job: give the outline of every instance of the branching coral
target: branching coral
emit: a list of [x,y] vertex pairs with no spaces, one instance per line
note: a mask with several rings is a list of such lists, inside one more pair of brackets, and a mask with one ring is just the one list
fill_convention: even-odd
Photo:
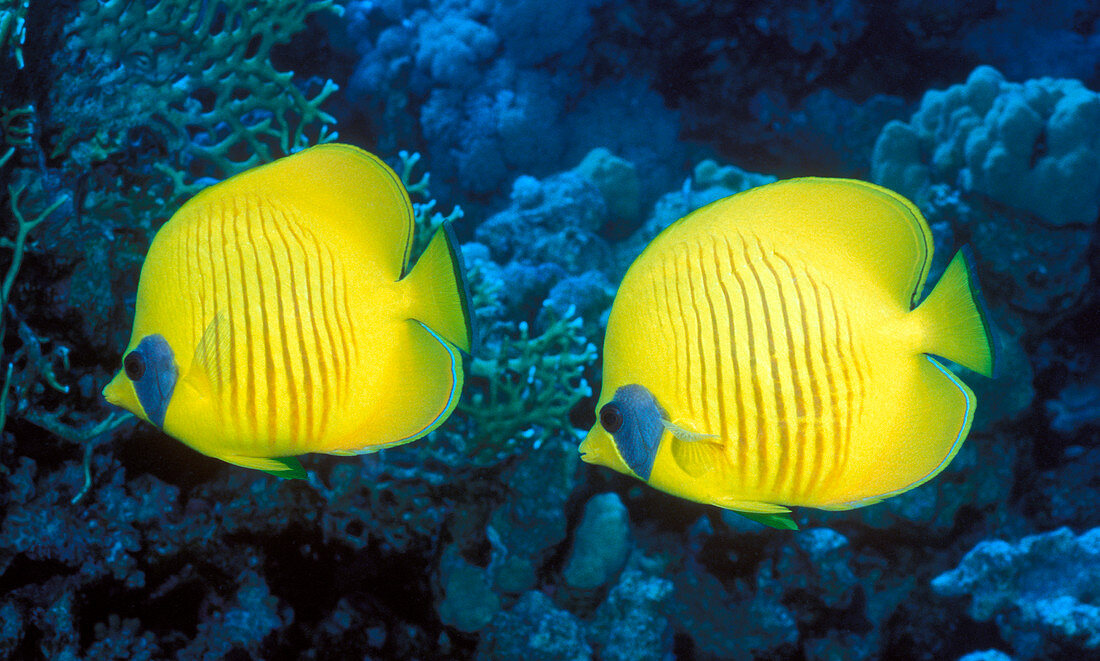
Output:
[[[5,427],[9,402],[9,388],[15,392],[14,408],[15,414],[49,431],[58,437],[81,446],[84,453],[84,488],[73,498],[72,503],[79,501],[91,486],[91,457],[96,443],[130,417],[119,412],[98,423],[84,421],[74,424],[62,421],[68,407],[48,412],[41,411],[31,407],[31,401],[37,391],[41,391],[44,383],[57,392],[68,393],[69,387],[60,383],[56,377],[55,363],[68,370],[68,347],[58,343],[48,352],[43,352],[42,345],[47,340],[34,333],[26,323],[20,321],[18,333],[22,346],[14,352],[7,364],[0,387],[0,432]],[[25,188],[24,184],[8,188],[12,214],[18,226],[14,240],[0,238],[0,246],[12,249],[12,258],[0,289],[0,344],[2,344],[8,316],[8,301],[26,249],[29,234],[40,224],[52,215],[68,199],[62,196],[28,220],[19,203]]]
[[[439,432],[444,442],[431,444],[440,459],[448,460],[452,451],[463,461],[487,466],[569,428],[568,411],[579,399],[592,393],[583,375],[584,369],[595,361],[596,349],[584,336],[582,322],[572,307],[560,313],[544,300],[541,333],[533,333],[528,323],[504,320],[505,310],[500,298],[506,286],[501,276],[483,260],[469,260],[468,276],[475,327],[483,340],[468,363],[468,375],[463,395],[456,410],[456,419]],[[442,223],[463,218],[462,208],[456,206],[447,217],[435,210],[437,203],[430,193],[430,172],[413,181],[420,154],[401,151],[399,174],[414,201],[416,232],[415,257]]]
[[432,197],[430,186],[430,172],[426,172],[413,182],[414,171],[422,156],[416,152],[410,153],[403,150],[398,153],[401,164],[399,175],[413,201],[414,219],[416,229],[412,254],[414,259],[420,255],[436,231],[443,223],[457,221],[465,216],[461,207],[456,205],[447,217],[436,210],[437,201]]
[[64,28],[68,47],[58,55],[61,77],[50,93],[53,156],[63,155],[83,165],[103,161],[125,148],[153,149],[160,160],[156,168],[172,179],[166,203],[202,188],[204,177],[223,178],[315,142],[331,139],[334,119],[319,107],[338,87],[330,79],[309,94],[292,81],[293,73],[278,71],[269,60],[272,48],[303,28],[306,17],[319,10],[343,11],[333,0],[193,2],[178,0],[139,2],[83,0],[73,21]]
[[568,418],[569,411],[578,400],[593,393],[583,373],[596,359],[596,347],[581,334],[582,321],[571,307],[563,317],[551,316],[552,320],[540,334],[533,334],[527,322],[499,322],[490,332],[482,356],[475,356],[470,363],[466,392],[457,410],[474,422],[473,436],[466,438],[470,458],[477,463],[491,461],[517,447],[537,446],[544,440],[571,428]]
[[[19,199],[26,188],[22,186],[8,187],[12,215],[18,225],[14,239],[0,238],[0,247],[12,249],[11,261],[0,288],[0,345],[2,345],[6,329],[8,313],[8,304],[13,286],[24,256],[30,232],[46,219],[60,206],[65,202],[65,198],[60,198],[30,219],[26,218],[19,204]],[[15,365],[27,348],[25,341],[24,348],[17,352],[7,364],[0,390],[0,432],[6,423],[9,389],[14,381],[22,380],[13,375]],[[44,375],[50,385],[63,392],[68,390],[57,384],[47,360],[47,368],[37,370]],[[31,361],[31,364],[39,364],[43,361]],[[24,334],[21,329],[21,339]]]
[[29,0],[16,0],[7,6],[0,9],[0,56],[5,48],[9,47],[19,69],[24,68],[24,60],[22,48],[26,38],[26,15],[30,4]]

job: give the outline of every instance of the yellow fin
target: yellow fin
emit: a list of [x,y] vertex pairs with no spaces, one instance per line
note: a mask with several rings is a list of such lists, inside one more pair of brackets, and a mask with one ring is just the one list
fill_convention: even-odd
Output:
[[968,249],[964,247],[953,258],[940,279],[924,301],[913,311],[912,318],[925,329],[926,346],[921,347],[922,351],[943,357],[988,377],[993,375],[995,364],[994,338],[981,301],[980,291],[973,273],[972,259]]
[[931,479],[945,468],[956,454],[967,436],[974,417],[975,397],[969,387],[936,359],[927,355],[919,355],[912,358],[912,369],[898,371],[894,376],[900,385],[897,405],[905,408],[907,415],[899,418],[898,426],[876,432],[882,441],[875,444],[875,452],[869,453],[846,471],[843,477],[822,487],[822,501],[811,505],[822,509],[843,510],[864,506],[899,494],[914,488]]
[[468,353],[472,351],[475,340],[465,278],[465,270],[460,247],[449,223],[444,223],[436,233],[414,267],[403,281],[413,289],[414,306],[412,316],[451,344]]
[[790,514],[785,513],[771,514],[765,514],[746,512],[734,512],[750,520],[772,528],[784,530],[798,530],[798,526],[793,520]]
[[677,438],[684,441],[695,443],[706,441],[715,441],[720,440],[718,436],[712,434],[708,434],[687,429],[663,418],[661,420],[662,425]]
[[686,473],[694,478],[699,478],[713,471],[722,469],[726,460],[719,437],[686,429],[662,418],[661,423],[672,435],[671,451],[676,464]]
[[835,273],[848,274],[853,280],[882,288],[908,310],[916,303],[928,273],[933,250],[931,231],[920,212],[911,202],[895,192],[868,182],[849,179],[808,177],[785,180],[758,187],[718,201],[694,212],[680,221],[709,228],[724,227],[747,231],[764,239],[764,245],[788,254],[797,254]]
[[791,511],[788,507],[771,503],[752,501],[747,501],[718,497],[714,500],[714,504],[720,507],[736,511],[740,513],[769,514],[777,514],[788,513]]
[[304,479],[306,475],[304,469],[295,457],[275,457],[271,458],[259,457],[249,457],[237,455],[226,455],[216,457],[226,462],[239,466],[266,472],[277,477],[293,479]]
[[386,372],[379,378],[392,385],[379,393],[377,399],[372,402],[380,428],[388,429],[392,434],[388,438],[356,439],[351,443],[325,448],[315,448],[314,451],[338,455],[365,454],[413,441],[424,436],[440,425],[452,412],[461,393],[464,378],[461,352],[425,325],[415,320],[407,320],[407,326],[399,326],[392,339],[392,357],[386,364]]

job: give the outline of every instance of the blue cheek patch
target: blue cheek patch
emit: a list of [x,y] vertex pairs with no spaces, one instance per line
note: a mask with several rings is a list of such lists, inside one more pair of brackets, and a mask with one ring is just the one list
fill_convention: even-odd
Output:
[[138,379],[132,381],[137,396],[149,420],[158,427],[163,428],[166,411],[180,373],[174,359],[174,353],[162,335],[150,335],[143,338],[133,352],[140,355],[144,360],[145,367],[144,372]]
[[649,479],[659,444],[664,431],[662,420],[665,414],[650,391],[643,386],[635,384],[630,384],[617,389],[612,401],[618,408],[622,416],[622,425],[612,436],[622,459],[638,477],[644,480]]

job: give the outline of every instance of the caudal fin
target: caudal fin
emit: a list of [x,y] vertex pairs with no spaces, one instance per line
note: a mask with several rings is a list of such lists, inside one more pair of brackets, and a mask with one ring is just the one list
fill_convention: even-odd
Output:
[[926,338],[921,351],[945,358],[986,376],[993,376],[995,361],[994,338],[974,272],[972,257],[968,248],[964,246],[953,258],[939,281],[923,302],[913,311],[926,331]]
[[404,279],[413,289],[416,302],[413,309],[414,318],[446,341],[467,353],[472,351],[474,344],[474,331],[465,276],[465,269],[460,247],[449,223],[444,223],[436,233],[414,267]]

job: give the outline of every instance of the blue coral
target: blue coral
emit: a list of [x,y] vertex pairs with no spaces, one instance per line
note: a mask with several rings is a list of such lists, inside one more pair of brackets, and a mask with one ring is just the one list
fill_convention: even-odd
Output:
[[1049,658],[1054,655],[1087,656],[1100,651],[1100,591],[1100,527],[1077,536],[1066,527],[1049,533],[1025,537],[1017,542],[994,540],[979,542],[963,559],[957,568],[935,578],[932,585],[937,594],[948,596],[969,596],[969,616],[982,621],[995,621],[1006,639],[1012,642],[1016,655],[1024,659]]

